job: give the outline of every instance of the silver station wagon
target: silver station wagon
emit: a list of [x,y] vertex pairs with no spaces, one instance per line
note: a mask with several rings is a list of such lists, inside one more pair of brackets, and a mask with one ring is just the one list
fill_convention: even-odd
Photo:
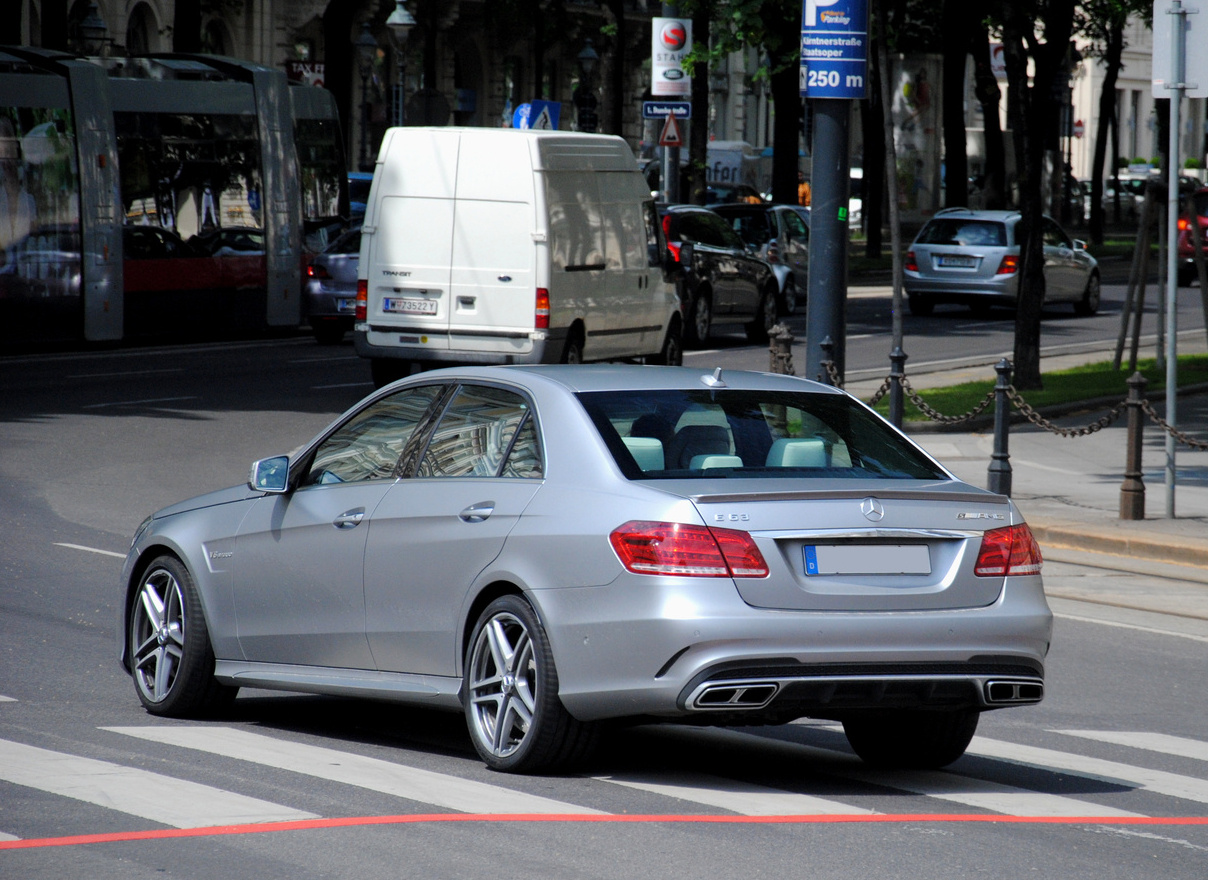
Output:
[[293,454],[255,462],[248,483],[170,506],[148,518],[135,534],[121,577],[120,658],[142,702],[154,715],[187,716],[221,711],[243,686],[383,699],[464,712],[473,746],[492,769],[531,772],[563,766],[586,755],[606,719],[737,725],[786,722],[804,716],[841,721],[854,751],[876,766],[937,767],[962,755],[983,711],[1040,702],[1051,632],[1037,544],[1011,499],[965,484],[863,404],[839,390],[794,377],[676,367],[597,365],[454,368],[417,374],[372,393]]
[[[985,315],[994,306],[1016,307],[1021,264],[1018,234],[1019,213],[1012,211],[976,211],[964,208],[952,208],[940,210],[921,228],[905,257],[903,283],[911,315],[930,315],[937,303],[958,303],[968,305],[976,314]],[[1070,303],[1077,315],[1093,315],[1098,311],[1101,299],[1099,270],[1096,259],[1087,252],[1085,242],[1072,239],[1052,218],[1042,217],[1044,250],[1045,304]]]

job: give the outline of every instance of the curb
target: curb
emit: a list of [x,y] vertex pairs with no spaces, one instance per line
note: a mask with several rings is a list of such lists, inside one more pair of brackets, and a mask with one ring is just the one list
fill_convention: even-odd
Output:
[[1069,524],[1049,524],[1029,520],[1029,526],[1039,543],[1077,551],[1147,559],[1152,561],[1204,568],[1208,568],[1208,546],[1203,542],[1166,535],[1154,536],[1143,534],[1114,534],[1102,531],[1090,532],[1086,527]]

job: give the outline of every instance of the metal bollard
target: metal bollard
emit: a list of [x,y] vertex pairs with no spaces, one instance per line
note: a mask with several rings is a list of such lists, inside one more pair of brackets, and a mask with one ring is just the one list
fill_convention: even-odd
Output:
[[1142,402],[1147,379],[1137,371],[1127,381],[1129,388],[1126,404],[1128,412],[1127,423],[1127,445],[1125,478],[1120,490],[1120,520],[1143,520],[1145,516],[1145,488],[1143,480],[1142,459],[1143,435]]
[[769,371],[776,374],[795,375],[794,365],[792,359],[792,346],[794,342],[793,334],[786,324],[777,324],[769,330]]
[[988,470],[988,490],[1010,497],[1012,488],[1012,470],[1008,453],[1009,434],[1010,406],[1008,392],[1011,382],[1012,364],[1004,357],[996,366],[994,434],[993,449]]
[[905,377],[904,366],[908,356],[900,346],[896,346],[890,354],[891,368],[889,376],[890,383],[889,394],[889,420],[896,428],[901,429],[904,417],[903,382]]
[[831,377],[831,373],[834,363],[834,355],[835,343],[829,335],[823,339],[819,346],[824,356],[820,363],[823,373],[816,377],[817,381],[827,384],[833,384]]

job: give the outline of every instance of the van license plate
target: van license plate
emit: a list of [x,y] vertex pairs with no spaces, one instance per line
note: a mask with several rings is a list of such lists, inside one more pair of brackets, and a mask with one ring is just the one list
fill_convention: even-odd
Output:
[[928,546],[924,544],[906,545],[808,545],[804,547],[805,572],[807,576],[832,575],[923,575],[932,573]]
[[433,315],[437,314],[437,301],[433,299],[395,298],[383,298],[383,311],[391,313],[420,314]]

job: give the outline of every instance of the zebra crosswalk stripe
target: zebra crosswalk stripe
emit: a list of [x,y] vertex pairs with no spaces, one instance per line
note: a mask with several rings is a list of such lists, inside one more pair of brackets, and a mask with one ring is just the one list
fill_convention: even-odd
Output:
[[685,773],[653,773],[649,774],[621,774],[597,777],[601,781],[727,810],[742,815],[758,816],[789,815],[864,815],[876,812],[840,802],[705,774]]
[[1208,742],[1158,733],[1125,731],[1057,730],[1057,733],[1113,744],[1208,762]]
[[76,756],[0,739],[0,780],[79,800],[178,828],[191,828],[222,824],[244,824],[317,818],[315,814],[292,809],[280,805],[148,771],[99,760]]
[[484,783],[337,750],[288,741],[227,727],[164,726],[146,727],[109,727],[101,729],[145,740],[201,751],[354,786],[465,813],[527,814],[596,814],[602,811]]

